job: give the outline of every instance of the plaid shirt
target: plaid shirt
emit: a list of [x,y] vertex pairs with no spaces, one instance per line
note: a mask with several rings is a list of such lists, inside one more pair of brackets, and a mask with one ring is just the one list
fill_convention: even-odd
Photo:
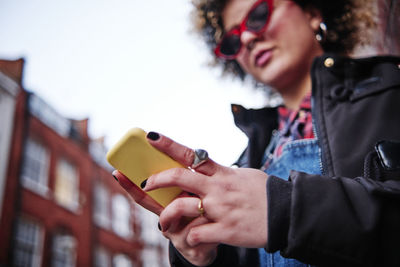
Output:
[[311,94],[307,94],[300,106],[299,110],[290,110],[283,106],[278,107],[279,120],[279,124],[277,140],[273,147],[269,147],[271,151],[267,151],[267,158],[262,168],[264,170],[268,168],[272,162],[273,162],[281,156],[284,145],[292,141],[303,139],[310,139],[314,138],[311,110]]

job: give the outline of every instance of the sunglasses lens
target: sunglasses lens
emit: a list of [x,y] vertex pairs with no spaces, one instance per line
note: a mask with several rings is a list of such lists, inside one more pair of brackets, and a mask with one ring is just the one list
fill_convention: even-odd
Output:
[[259,0],[253,7],[247,15],[244,21],[241,25],[228,32],[223,38],[218,47],[216,51],[217,55],[221,57],[230,59],[234,59],[239,52],[241,47],[241,35],[243,31],[250,31],[256,34],[261,33],[266,26],[268,21],[271,14],[272,5],[271,1],[263,0]]
[[239,52],[241,44],[240,40],[240,36],[235,34],[233,34],[224,37],[220,44],[220,51],[223,55],[227,56],[231,56],[235,55]]
[[268,2],[261,2],[260,4],[249,13],[247,22],[246,23],[246,27],[250,30],[256,32],[262,30],[262,29],[266,24],[268,18],[270,14],[270,9],[267,3]]

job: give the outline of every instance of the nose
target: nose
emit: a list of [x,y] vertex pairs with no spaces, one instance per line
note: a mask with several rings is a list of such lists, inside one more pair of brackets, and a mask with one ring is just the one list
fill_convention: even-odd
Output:
[[241,35],[241,41],[243,46],[250,50],[251,50],[254,44],[254,42],[257,38],[257,34],[254,33],[249,31],[243,31]]

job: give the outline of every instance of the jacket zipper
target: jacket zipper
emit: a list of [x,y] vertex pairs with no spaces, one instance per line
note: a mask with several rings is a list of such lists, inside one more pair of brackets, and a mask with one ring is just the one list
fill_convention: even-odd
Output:
[[[313,131],[314,135],[317,140],[317,141],[320,145],[319,146],[319,153],[318,151],[319,157],[319,165],[321,174],[324,174],[324,169],[322,155],[322,146],[319,139],[318,134],[316,127],[315,121],[314,119],[316,115],[314,111],[311,112],[313,117],[312,121]],[[312,109],[313,110],[313,107]]]
[[[326,165],[324,161],[323,154],[323,145],[320,139],[319,134],[319,128],[317,127],[319,120],[318,113],[323,112],[320,110],[317,111],[316,100],[317,96],[316,88],[318,88],[319,81],[317,78],[317,73],[318,67],[316,66],[321,65],[319,59],[318,62],[314,62],[314,64],[311,71],[312,79],[312,88],[311,105],[312,123],[314,136],[319,144],[319,165],[321,173],[322,174],[326,174],[325,171],[325,167]],[[321,109],[321,102],[318,108],[319,109]],[[322,90],[322,88],[319,89]]]

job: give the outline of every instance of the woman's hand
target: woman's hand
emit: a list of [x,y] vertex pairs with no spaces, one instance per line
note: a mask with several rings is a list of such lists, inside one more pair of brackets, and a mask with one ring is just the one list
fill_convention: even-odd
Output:
[[121,186],[126,190],[136,203],[159,216],[163,208],[161,205],[154,200],[152,198],[136,185],[132,182],[123,174],[119,171],[118,170],[114,170],[112,174]]
[[[202,244],[194,246],[189,245],[186,240],[191,228],[209,222],[205,217],[199,217],[191,221],[186,218],[179,222],[179,224],[167,231],[163,231],[164,236],[171,240],[177,250],[191,263],[198,266],[205,266],[211,263],[215,259],[217,250],[217,244]],[[135,202],[150,211],[158,215],[162,214],[163,207],[151,198],[119,171],[114,171],[113,176],[117,179],[119,183],[132,197]],[[179,203],[179,199],[190,197],[187,193],[182,193],[177,199],[177,203]],[[194,218],[198,216],[198,214],[192,214]]]
[[[171,202],[160,214],[160,223],[165,236],[171,239],[181,253],[185,255],[179,247],[180,242],[184,243],[183,247],[196,247],[200,244],[221,243],[246,247],[265,247],[267,240],[267,209],[266,186],[267,175],[263,172],[255,169],[237,169],[225,167],[217,164],[210,159],[196,169],[196,172],[181,168],[171,169],[152,176],[148,179],[144,190],[149,191],[164,187],[177,186],[188,192],[194,193],[198,197],[184,197],[178,198]],[[153,146],[186,166],[191,166],[194,158],[194,151],[175,142],[164,136],[153,133],[150,142]],[[194,217],[199,216],[199,202],[201,198],[205,214],[194,220],[182,233],[187,234],[186,240],[181,240],[176,244],[170,235],[179,232],[181,228],[181,224],[185,217]]]

